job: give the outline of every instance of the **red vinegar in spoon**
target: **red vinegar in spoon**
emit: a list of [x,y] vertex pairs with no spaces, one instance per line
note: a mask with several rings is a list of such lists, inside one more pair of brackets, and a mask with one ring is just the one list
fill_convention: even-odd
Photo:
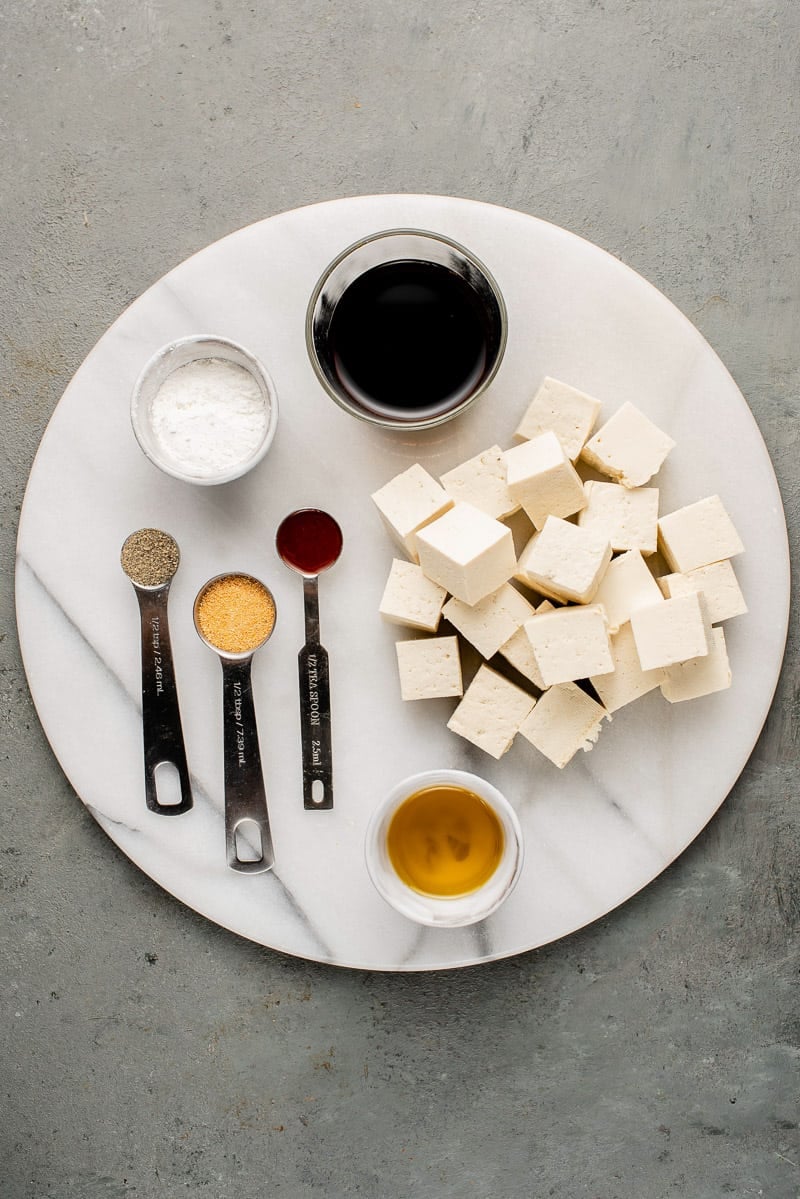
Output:
[[285,518],[279,527],[276,539],[277,551],[283,562],[295,570],[305,575],[316,575],[332,566],[340,555],[343,544],[342,532],[337,522],[326,512],[313,508],[297,510]]

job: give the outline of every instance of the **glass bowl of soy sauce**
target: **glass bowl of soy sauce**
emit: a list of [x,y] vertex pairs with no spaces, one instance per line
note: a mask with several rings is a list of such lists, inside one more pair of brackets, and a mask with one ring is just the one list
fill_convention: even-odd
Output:
[[500,289],[486,267],[468,249],[439,234],[422,230],[394,229],[367,236],[344,250],[326,269],[313,292],[307,312],[306,335],[310,360],[324,389],[342,408],[360,419],[388,428],[422,429],[438,425],[461,413],[483,393],[499,369],[507,339],[507,312]]

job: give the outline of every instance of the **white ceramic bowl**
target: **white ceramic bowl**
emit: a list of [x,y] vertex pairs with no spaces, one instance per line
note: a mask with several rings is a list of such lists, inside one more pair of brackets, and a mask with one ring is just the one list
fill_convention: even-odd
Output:
[[[452,769],[441,769],[424,772],[408,777],[394,787],[373,814],[366,833],[365,850],[367,869],[377,890],[389,904],[406,917],[424,925],[443,927],[458,927],[480,922],[493,913],[514,889],[522,868],[524,852],[521,828],[514,809],[497,788],[477,775]],[[449,897],[436,897],[418,892],[402,881],[395,872],[388,854],[386,842],[388,829],[394,814],[403,801],[420,790],[438,785],[455,786],[470,790],[490,806],[500,820],[504,834],[503,856],[493,875],[479,888],[465,895]]]
[[[131,421],[138,443],[149,460],[166,473],[179,480],[200,485],[217,485],[241,477],[263,459],[274,437],[278,418],[278,398],[272,379],[260,361],[245,348],[230,340],[212,335],[198,334],[173,341],[158,350],[145,365],[134,386],[131,401]],[[214,473],[193,473],[167,452],[156,436],[151,419],[153,402],[160,388],[172,372],[194,361],[204,359],[221,359],[243,367],[257,382],[263,398],[266,416],[264,434],[256,447],[232,465],[228,465]]]

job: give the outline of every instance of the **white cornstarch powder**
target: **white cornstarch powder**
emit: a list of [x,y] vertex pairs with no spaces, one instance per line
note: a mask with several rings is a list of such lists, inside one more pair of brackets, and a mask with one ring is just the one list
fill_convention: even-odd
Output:
[[156,394],[151,407],[151,426],[160,447],[183,471],[202,477],[213,476],[246,460],[259,448],[267,427],[268,415],[264,397],[256,379],[242,366],[220,358],[197,359],[177,369],[168,376]]

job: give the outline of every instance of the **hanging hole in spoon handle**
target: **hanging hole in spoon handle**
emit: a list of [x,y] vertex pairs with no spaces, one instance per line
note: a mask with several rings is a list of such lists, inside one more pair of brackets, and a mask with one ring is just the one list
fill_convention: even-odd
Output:
[[[142,668],[142,714],[145,786],[145,801],[149,810],[160,815],[179,815],[191,809],[193,802],[180,714],[167,615],[168,584],[157,590],[135,588],[140,608]],[[161,802],[159,795],[172,794],[173,788],[158,785],[163,779],[163,766],[171,766],[175,771],[179,785],[178,802]]]
[[253,874],[267,872],[274,864],[274,853],[261,760],[251,680],[251,658],[235,659],[222,657],[223,691],[223,736],[226,860],[230,868],[241,873]]

